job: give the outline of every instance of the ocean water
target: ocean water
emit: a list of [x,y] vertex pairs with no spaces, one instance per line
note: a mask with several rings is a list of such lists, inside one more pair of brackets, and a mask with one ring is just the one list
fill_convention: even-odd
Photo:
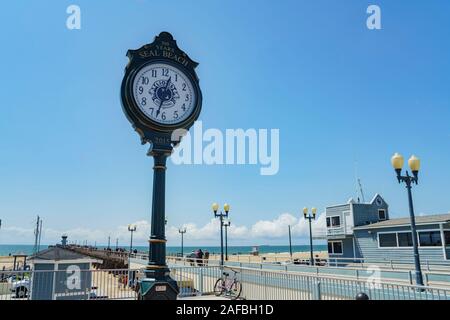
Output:
[[[0,256],[6,256],[10,254],[32,254],[33,250],[33,245],[0,245]],[[289,246],[263,245],[259,247],[259,253],[289,253]],[[201,248],[203,251],[208,250],[211,254],[216,253],[220,253],[220,246],[184,246],[184,253],[188,253],[192,251]],[[246,254],[251,252],[253,246],[228,246],[228,254]],[[292,248],[293,252],[309,252],[309,245],[293,245]],[[173,246],[167,246],[167,254],[175,254],[181,252],[181,247]],[[327,251],[327,245],[314,245],[314,251]],[[136,246],[132,248],[142,252],[148,252],[148,246]],[[46,249],[49,245],[41,245],[40,250]],[[104,248],[107,246],[98,246],[98,248]],[[114,250],[115,246],[110,247]]]

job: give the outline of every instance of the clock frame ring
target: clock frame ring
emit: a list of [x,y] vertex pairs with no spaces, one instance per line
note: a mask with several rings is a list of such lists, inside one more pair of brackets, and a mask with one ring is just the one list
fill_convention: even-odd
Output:
[[[172,60],[163,58],[156,58],[137,64],[131,64],[127,70],[123,80],[121,93],[123,102],[122,105],[126,115],[135,126],[141,129],[148,130],[152,130],[169,133],[177,129],[189,129],[198,118],[202,107],[202,95],[198,79],[194,70],[187,68],[183,65]],[[171,124],[161,124],[149,118],[141,111],[134,98],[133,85],[135,78],[141,69],[153,64],[159,64],[157,63],[166,64],[180,70],[188,79],[191,82],[195,92],[195,96],[194,109],[187,118],[177,123]]]

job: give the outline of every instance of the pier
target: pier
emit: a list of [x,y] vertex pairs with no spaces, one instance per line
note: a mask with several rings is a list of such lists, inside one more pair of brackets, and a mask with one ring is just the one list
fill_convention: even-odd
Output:
[[101,264],[95,264],[95,267],[99,269],[124,269],[128,268],[129,254],[128,252],[121,251],[117,251],[105,249],[100,250],[95,248],[89,247],[83,247],[72,245],[67,245],[66,249],[98,259],[103,261]]

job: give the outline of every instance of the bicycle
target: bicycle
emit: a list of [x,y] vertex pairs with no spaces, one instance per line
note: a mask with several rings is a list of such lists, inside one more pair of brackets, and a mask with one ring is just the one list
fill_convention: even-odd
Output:
[[234,300],[238,299],[241,293],[242,289],[241,283],[237,279],[236,274],[239,272],[233,271],[235,276],[230,277],[230,273],[224,271],[222,277],[217,280],[214,286],[214,294],[217,296],[223,296],[221,295],[227,296]]

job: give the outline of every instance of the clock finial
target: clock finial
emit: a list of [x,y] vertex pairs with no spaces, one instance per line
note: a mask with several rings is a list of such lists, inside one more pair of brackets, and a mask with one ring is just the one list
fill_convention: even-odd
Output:
[[169,40],[173,40],[173,36],[168,32],[164,31],[160,33],[159,36],[161,38],[163,38]]

